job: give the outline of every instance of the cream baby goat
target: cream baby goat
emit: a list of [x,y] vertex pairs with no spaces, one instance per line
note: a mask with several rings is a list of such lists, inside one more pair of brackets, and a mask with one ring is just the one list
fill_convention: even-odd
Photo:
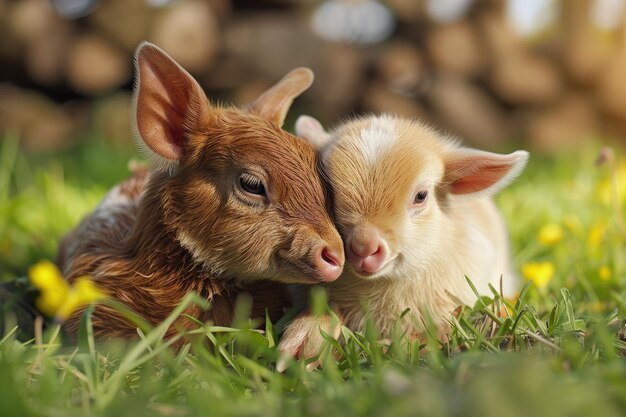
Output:
[[[489,284],[499,289],[501,276],[505,295],[515,290],[515,277],[511,270],[507,230],[502,218],[490,197],[509,183],[523,170],[528,158],[526,150],[504,155],[466,148],[422,123],[388,115],[364,117],[347,123],[328,134],[315,119],[303,115],[296,124],[296,133],[320,148],[323,170],[333,190],[336,223],[344,242],[347,264],[339,280],[324,285],[328,291],[330,301],[344,325],[353,330],[363,330],[367,320],[371,319],[383,338],[387,337],[403,312],[408,309],[400,323],[402,330],[417,337],[424,330],[424,323],[430,319],[444,334],[448,329],[450,314],[460,303],[472,305],[477,298],[464,277],[468,276],[481,294],[490,294]],[[314,317],[306,313],[293,320],[286,331],[278,349],[295,357],[310,357],[316,353],[321,342],[320,329],[331,332],[329,317]]]

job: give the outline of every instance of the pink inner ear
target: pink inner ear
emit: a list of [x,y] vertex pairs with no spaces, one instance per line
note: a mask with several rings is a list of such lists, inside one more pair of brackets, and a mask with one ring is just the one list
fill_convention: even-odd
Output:
[[152,151],[165,158],[175,160],[179,160],[183,157],[184,135],[184,131],[181,126],[173,121],[179,117],[173,117],[173,111],[163,106],[154,103],[160,101],[152,97],[147,97],[140,94],[137,103],[137,124],[138,130],[144,142]]
[[185,130],[185,124],[190,114],[202,112],[201,107],[208,105],[202,91],[196,81],[180,66],[162,51],[153,45],[145,44],[139,47],[137,58],[137,68],[139,79],[137,90],[136,122],[138,131],[145,144],[153,151],[161,157],[172,160],[179,160],[183,157],[186,139]]
[[506,176],[512,170],[512,165],[505,163],[496,163],[494,161],[475,159],[455,161],[447,165],[447,170],[450,174],[451,184],[451,193],[456,194],[468,194],[484,190],[494,185]]
[[503,187],[515,177],[524,167],[528,159],[528,152],[520,150],[505,155],[465,148],[457,148],[446,151],[444,158],[444,184],[448,186],[450,194],[469,194],[481,192],[494,193]]
[[311,116],[303,115],[300,115],[296,121],[295,126],[295,134],[305,139],[315,147],[319,149],[325,145],[330,139],[330,135],[324,129],[320,122]]

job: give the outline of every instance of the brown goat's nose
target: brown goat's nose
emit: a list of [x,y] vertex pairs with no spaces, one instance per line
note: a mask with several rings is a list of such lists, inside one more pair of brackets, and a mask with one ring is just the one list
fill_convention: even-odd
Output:
[[322,282],[331,282],[338,278],[341,273],[343,268],[344,258],[343,252],[338,252],[326,245],[322,245],[315,255],[315,259],[314,261],[319,272],[319,277]]

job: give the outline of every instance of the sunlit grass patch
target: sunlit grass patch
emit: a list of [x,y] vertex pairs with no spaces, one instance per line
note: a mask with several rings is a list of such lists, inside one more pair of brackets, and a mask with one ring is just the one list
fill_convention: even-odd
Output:
[[0,281],[12,278],[19,274],[24,274],[29,265],[42,258],[53,258],[60,237],[77,224],[84,215],[95,207],[109,187],[126,175],[127,155],[117,155],[99,140],[94,139],[92,145],[82,147],[58,157],[51,155],[46,158],[27,157],[19,148],[19,138],[8,135],[0,140]]
[[[506,190],[499,196],[498,201],[508,221],[516,264],[524,277],[539,282],[536,289],[553,295],[562,287],[567,287],[580,302],[596,304],[602,300],[607,302],[606,306],[616,307],[624,293],[626,274],[626,233],[624,229],[625,207],[599,197],[599,192],[615,175],[616,166],[621,166],[624,157],[618,155],[614,165],[595,165],[597,150],[589,150],[575,155],[565,155],[559,158],[531,160],[528,170],[511,188]],[[615,199],[622,198],[616,193]],[[623,187],[619,182],[616,187]]]
[[[136,340],[124,343],[103,343],[93,340],[88,313],[83,318],[77,343],[66,342],[57,326],[38,330],[34,339],[24,343],[16,339],[17,330],[10,325],[0,337],[0,416],[190,416],[197,415],[260,416],[276,415],[297,416],[374,415],[423,416],[620,416],[626,408],[626,327],[626,235],[621,170],[626,157],[618,152],[612,164],[594,165],[599,148],[553,158],[532,157],[527,171],[497,198],[510,230],[514,263],[523,287],[514,299],[503,299],[494,287],[492,297],[483,297],[473,306],[466,306],[451,317],[452,331],[446,339],[434,332],[423,340],[412,340],[399,334],[382,342],[373,331],[355,332],[343,328],[341,343],[329,338],[319,354],[323,367],[313,372],[305,370],[309,361],[290,361],[284,373],[276,373],[276,343],[284,323],[266,323],[259,332],[245,316],[246,305],[242,303],[234,329],[199,323],[181,339],[190,341],[174,351],[163,335],[188,303],[203,303],[192,295],[159,327],[142,325]],[[23,155],[12,137],[0,143],[0,280],[22,276],[40,259],[53,259],[59,237],[95,206],[109,186],[125,176],[126,160],[96,141],[60,159],[41,160]],[[315,310],[325,310],[323,297],[316,299]]]

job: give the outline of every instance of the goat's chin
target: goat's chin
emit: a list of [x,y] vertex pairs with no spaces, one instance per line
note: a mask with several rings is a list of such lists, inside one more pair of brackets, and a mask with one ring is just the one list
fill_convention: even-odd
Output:
[[272,281],[279,282],[286,284],[299,284],[310,285],[319,284],[322,282],[319,276],[315,272],[314,270],[307,268],[303,268],[288,262],[284,262],[281,266],[270,278]]
[[286,284],[294,284],[311,285],[320,284],[321,280],[311,277],[303,275],[299,276],[293,275],[285,276],[272,280]]
[[221,276],[226,279],[231,279],[239,283],[252,283],[258,281],[271,281],[286,284],[299,284],[312,285],[321,283],[322,281],[313,268],[307,268],[303,265],[284,261],[277,268],[272,265],[268,268],[250,268],[246,269],[232,265],[224,268],[230,272],[228,275],[224,274]]
[[348,268],[351,274],[356,277],[363,280],[374,280],[390,278],[394,278],[397,266],[400,262],[401,255],[395,255],[388,258],[382,266],[377,271],[370,273],[363,271],[358,271],[350,265]]

